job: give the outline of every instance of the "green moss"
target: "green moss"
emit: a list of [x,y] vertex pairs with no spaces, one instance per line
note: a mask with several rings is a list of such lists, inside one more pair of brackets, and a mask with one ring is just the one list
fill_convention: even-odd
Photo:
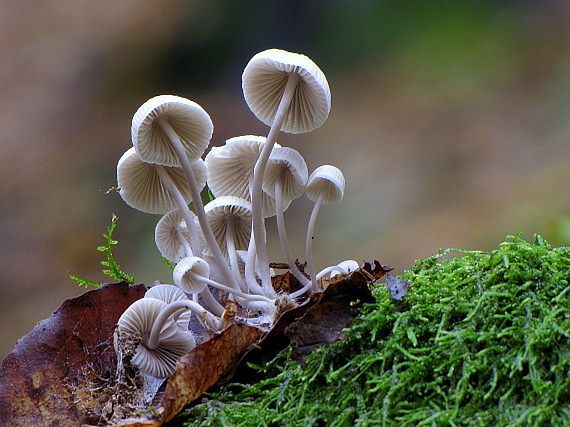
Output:
[[443,259],[452,249],[418,262],[402,276],[411,281],[410,291],[403,301],[392,301],[383,285],[375,289],[376,303],[368,305],[344,341],[319,349],[308,356],[306,365],[301,366],[287,360],[285,351],[266,365],[258,368],[265,379],[252,385],[234,384],[208,398],[212,399],[187,411],[181,417],[193,426],[314,426],[417,425],[450,426],[565,425],[570,422],[570,409],[567,404],[570,397],[570,342],[570,301],[568,283],[570,279],[570,248],[552,248],[538,236],[533,244],[515,237],[492,252],[460,251],[461,257]]

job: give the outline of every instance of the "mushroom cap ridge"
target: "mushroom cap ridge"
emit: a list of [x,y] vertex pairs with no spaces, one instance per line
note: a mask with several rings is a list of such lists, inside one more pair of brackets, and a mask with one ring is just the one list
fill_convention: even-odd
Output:
[[[117,166],[117,180],[121,196],[127,204],[134,208],[147,213],[164,214],[178,207],[174,199],[168,192],[162,183],[155,169],[158,165],[146,163],[140,157],[133,146],[122,155]],[[182,168],[163,166],[179,189],[188,204],[191,200],[190,191]],[[199,186],[203,188],[206,182],[207,168],[203,160],[199,159],[198,161],[191,163]]]
[[132,118],[131,133],[132,142],[142,160],[149,163],[155,163],[167,166],[182,166],[168,137],[155,120],[164,118],[174,130],[180,139],[191,161],[197,160],[203,153],[209,144],[213,131],[213,125],[210,117],[200,105],[188,99],[172,95],[160,95],[147,100],[137,111]]
[[266,124],[271,126],[288,79],[288,75],[292,73],[298,73],[301,78],[297,86],[286,118],[280,130],[289,133],[305,133],[320,127],[327,118],[330,111],[331,99],[330,89],[324,74],[316,64],[305,55],[293,53],[278,49],[270,49],[254,55],[245,68],[242,75],[242,86],[245,99],[249,107],[259,120]]

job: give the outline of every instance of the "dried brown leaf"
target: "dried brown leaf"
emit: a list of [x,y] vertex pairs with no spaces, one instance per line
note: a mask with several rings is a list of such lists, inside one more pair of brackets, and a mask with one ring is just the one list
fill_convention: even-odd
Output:
[[0,369],[0,422],[2,426],[25,425],[31,426],[54,425],[78,426],[86,422],[93,422],[86,417],[95,407],[105,403],[92,398],[93,388],[103,387],[115,372],[116,360],[112,339],[114,326],[122,313],[131,303],[143,296],[146,289],[143,285],[130,286],[125,282],[103,285],[98,289],[89,291],[78,297],[68,300],[49,318],[39,323],[30,333],[19,340],[14,350],[5,358]]

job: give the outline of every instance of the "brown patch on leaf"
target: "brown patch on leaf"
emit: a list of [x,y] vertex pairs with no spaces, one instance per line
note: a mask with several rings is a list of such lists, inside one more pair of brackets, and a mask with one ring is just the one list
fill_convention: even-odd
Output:
[[[2,426],[23,425],[35,426],[48,425],[76,426],[94,421],[89,414],[103,409],[109,396],[104,395],[105,385],[113,377],[116,366],[116,358],[113,346],[113,330],[118,318],[129,305],[143,296],[146,290],[144,285],[129,286],[125,281],[120,283],[103,285],[98,289],[89,291],[78,297],[68,300],[49,318],[39,323],[30,333],[19,340],[15,348],[4,360],[0,369],[0,422]],[[102,392],[95,399],[92,391]]]

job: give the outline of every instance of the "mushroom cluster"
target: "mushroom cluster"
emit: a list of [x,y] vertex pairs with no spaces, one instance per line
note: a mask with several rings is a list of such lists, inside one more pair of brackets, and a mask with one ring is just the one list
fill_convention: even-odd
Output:
[[[312,256],[313,235],[317,214],[321,205],[341,201],[344,191],[344,176],[338,168],[328,165],[317,168],[310,176],[304,159],[296,150],[276,144],[280,132],[304,133],[320,127],[328,117],[331,99],[328,83],[322,71],[307,56],[276,49],[271,49],[256,54],[247,65],[241,78],[245,100],[256,117],[270,127],[267,137],[248,135],[228,139],[222,147],[215,147],[202,159],[213,132],[213,124],[205,110],[193,101],[173,95],[161,95],[150,99],[140,107],[133,117],[131,132],[133,146],[119,160],[117,168],[118,191],[126,203],[140,211],[163,215],[155,229],[156,244],[162,255],[174,264],[173,285],[160,285],[150,288],[145,298],[131,305],[120,318],[116,331],[116,348],[129,336],[136,349],[132,361],[144,374],[164,379],[173,373],[176,359],[195,345],[196,339],[188,327],[193,314],[207,333],[213,334],[222,327],[225,307],[229,302],[238,307],[236,320],[264,329],[270,328],[283,308],[300,304],[313,293],[320,290],[319,279],[327,274],[346,274],[354,268],[354,261],[325,269],[316,274]],[[304,193],[315,203],[308,224],[306,240],[306,272],[293,256],[286,233],[284,211]],[[275,215],[282,249],[289,269],[300,284],[290,293],[277,292],[272,285],[272,272],[267,254],[265,221]],[[215,199],[204,205],[200,194],[206,185]]]

